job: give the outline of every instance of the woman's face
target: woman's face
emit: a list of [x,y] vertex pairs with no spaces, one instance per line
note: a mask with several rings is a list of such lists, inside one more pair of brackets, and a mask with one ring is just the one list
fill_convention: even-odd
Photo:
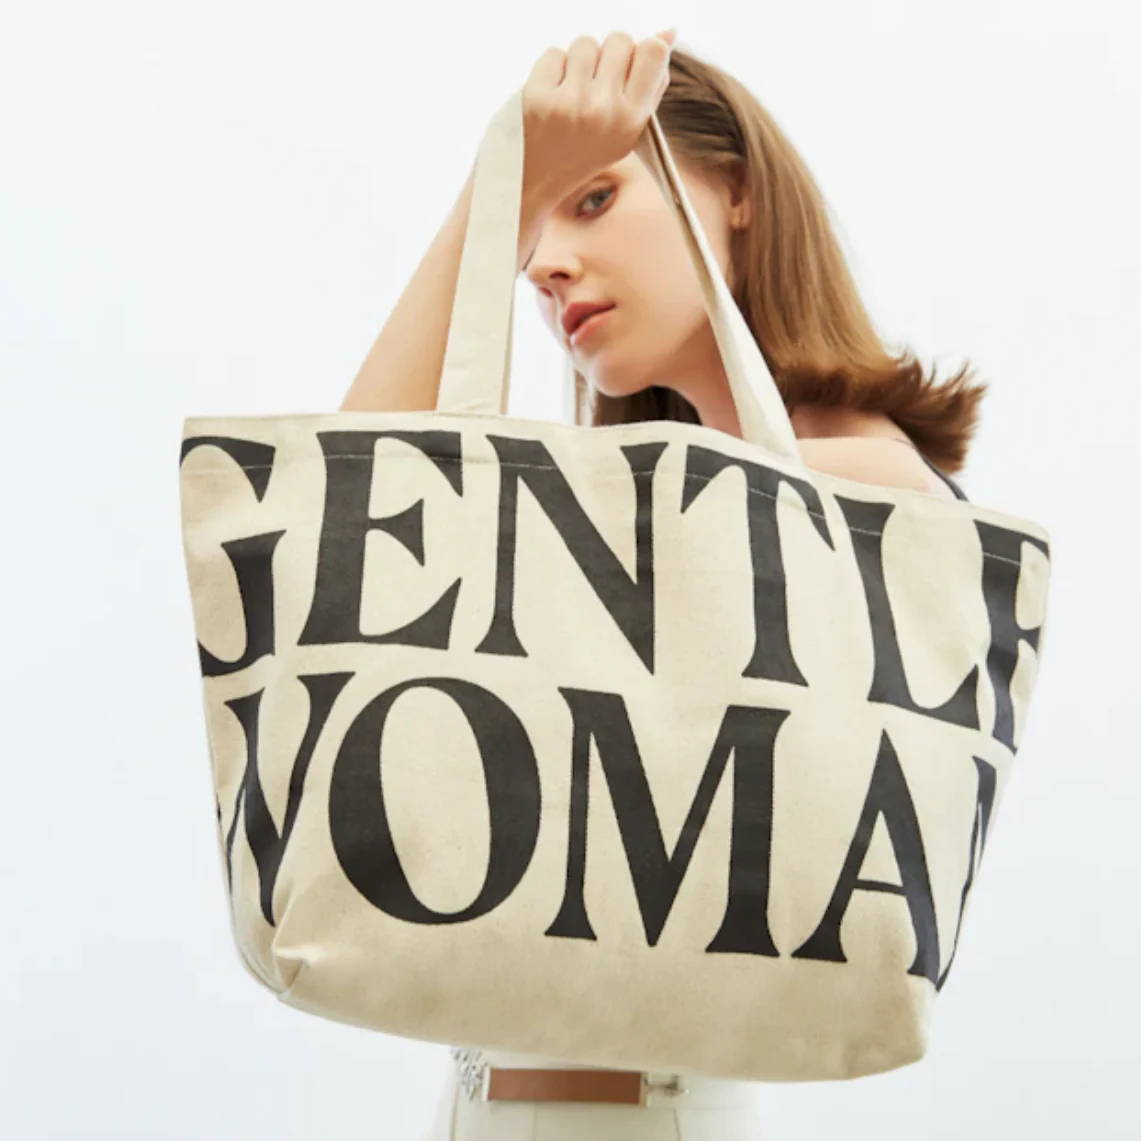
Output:
[[[682,226],[643,161],[634,152],[582,185],[561,202],[544,227],[525,274],[536,287],[542,318],[579,368],[605,396],[616,397],[636,393],[651,385],[671,386],[691,399],[694,389],[724,374],[698,278],[683,236]],[[722,274],[729,273],[731,228],[741,223],[741,209],[730,202],[728,192],[699,179],[674,160]],[[560,322],[567,305],[576,302],[611,302],[616,306],[580,343],[570,344]]]

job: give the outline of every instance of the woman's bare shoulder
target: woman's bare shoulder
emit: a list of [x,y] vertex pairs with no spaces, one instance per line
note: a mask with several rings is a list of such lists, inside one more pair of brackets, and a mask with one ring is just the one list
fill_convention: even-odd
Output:
[[891,487],[918,490],[944,498],[956,499],[953,490],[932,471],[918,451],[909,442],[886,436],[853,436],[804,437],[797,441],[805,464],[811,469],[859,482]]

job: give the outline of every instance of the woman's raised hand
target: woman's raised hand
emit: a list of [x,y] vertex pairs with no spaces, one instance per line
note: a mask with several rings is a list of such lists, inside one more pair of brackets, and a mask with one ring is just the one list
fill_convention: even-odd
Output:
[[556,202],[603,169],[627,156],[634,148],[669,85],[669,60],[676,34],[674,28],[637,43],[626,33],[612,32],[601,46],[592,36],[579,36],[566,51],[551,46],[536,62],[522,91],[524,126],[524,188]]

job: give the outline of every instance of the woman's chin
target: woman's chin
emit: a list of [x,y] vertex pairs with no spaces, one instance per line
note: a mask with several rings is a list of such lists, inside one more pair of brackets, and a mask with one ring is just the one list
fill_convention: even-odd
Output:
[[652,382],[643,376],[617,375],[612,371],[603,368],[586,371],[584,375],[589,377],[592,387],[606,397],[613,399],[634,396],[650,387]]

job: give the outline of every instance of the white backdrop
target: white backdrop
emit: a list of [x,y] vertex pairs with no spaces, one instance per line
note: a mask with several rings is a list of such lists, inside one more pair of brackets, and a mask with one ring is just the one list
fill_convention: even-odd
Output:
[[[1136,542],[1141,231],[1137,214],[1141,23],[1132,4],[1093,0],[1077,8],[986,0],[841,0],[753,6],[607,3],[367,4],[349,0],[165,4],[107,1],[6,6],[0,26],[0,380],[5,751],[0,809],[0,1136],[15,1139],[415,1141],[427,1129],[448,1059],[446,1049],[323,1022],[277,1004],[242,971],[228,931],[179,520],[177,461],[184,416],[333,411],[459,191],[487,122],[546,46],[622,28],[640,38],[676,23],[680,45],[736,73],[776,115],[821,181],[868,304],[886,338],[939,361],[942,376],[967,356],[993,384],[964,486],[971,499],[1044,522],[1054,538],[1054,589],[1036,706],[990,843],[951,980],[939,1000],[929,1057],[903,1071],[851,1083],[758,1086],[759,1106],[771,1141],[999,1138],[1141,1137],[1135,1081],[1141,1063],[1137,814],[1141,790]],[[512,413],[559,418],[561,358],[520,278]]]

